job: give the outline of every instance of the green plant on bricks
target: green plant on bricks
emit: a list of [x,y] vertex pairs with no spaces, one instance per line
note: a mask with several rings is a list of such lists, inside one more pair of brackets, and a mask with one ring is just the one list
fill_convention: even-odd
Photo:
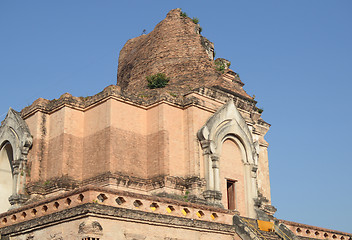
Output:
[[146,78],[148,82],[148,88],[153,89],[157,88],[161,88],[165,87],[168,83],[170,79],[163,73],[158,73],[156,74],[147,76]]
[[182,11],[181,10],[180,16],[185,18],[188,17],[187,13]]

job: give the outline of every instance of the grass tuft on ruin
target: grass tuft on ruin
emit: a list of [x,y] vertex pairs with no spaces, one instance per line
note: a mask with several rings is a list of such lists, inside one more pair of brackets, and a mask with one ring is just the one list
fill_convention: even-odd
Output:
[[192,19],[193,23],[198,24],[199,23],[199,19],[197,17],[193,17]]
[[181,10],[180,16],[184,18],[188,17],[187,13],[182,11]]
[[170,79],[163,73],[158,73],[156,74],[147,76],[146,78],[148,83],[148,88],[153,89],[160,88],[164,88],[168,83]]

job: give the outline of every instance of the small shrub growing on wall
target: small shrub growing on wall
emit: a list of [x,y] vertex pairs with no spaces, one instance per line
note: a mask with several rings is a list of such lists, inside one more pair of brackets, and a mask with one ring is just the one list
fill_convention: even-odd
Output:
[[169,78],[163,73],[156,73],[158,74],[151,75],[146,77],[146,78],[148,82],[148,88],[153,89],[157,88],[161,88],[165,87],[168,83],[169,82]]
[[198,24],[199,23],[199,19],[196,17],[195,17],[192,19],[193,23]]
[[224,63],[220,62],[215,62],[216,68],[216,70],[221,72],[224,73],[225,67]]
[[[216,70],[221,72],[224,73],[225,69],[228,69],[230,67],[231,63],[229,62],[225,62],[219,59],[217,59],[216,61],[215,59],[215,63],[214,61],[216,68]],[[215,56],[215,52],[214,50],[214,54]]]
[[187,13],[182,11],[181,10],[180,16],[185,18],[188,17]]

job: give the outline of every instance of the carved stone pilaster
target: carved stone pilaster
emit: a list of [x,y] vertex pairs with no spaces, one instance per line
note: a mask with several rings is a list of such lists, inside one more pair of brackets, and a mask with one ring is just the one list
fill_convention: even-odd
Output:
[[220,177],[219,160],[219,156],[215,154],[212,154],[211,157],[212,164],[212,168],[214,179],[214,190],[220,192],[221,190],[220,181]]
[[12,209],[22,206],[29,198],[29,196],[25,194],[14,194],[9,197],[9,201],[11,205],[11,209]]
[[258,177],[257,176],[258,165],[257,167],[257,165],[252,165],[251,173],[251,177],[254,178]]
[[206,190],[214,190],[214,174],[212,169],[211,152],[210,145],[211,147],[211,142],[212,141],[203,139],[204,140],[200,140],[200,143],[203,151],[204,161],[205,174],[206,186]]
[[203,197],[206,199],[207,203],[216,206],[223,207],[221,201],[222,197],[222,193],[219,191],[211,190],[207,190],[203,192]]
[[215,154],[212,154],[211,157],[213,170],[215,168],[219,168],[219,156]]
[[211,141],[209,140],[204,140],[200,141],[200,142],[203,152],[203,154],[211,154],[210,147],[210,145]]
[[13,168],[12,172],[14,176],[15,175],[19,174],[20,169],[21,161],[20,159],[16,160],[13,160],[12,165],[12,170]]

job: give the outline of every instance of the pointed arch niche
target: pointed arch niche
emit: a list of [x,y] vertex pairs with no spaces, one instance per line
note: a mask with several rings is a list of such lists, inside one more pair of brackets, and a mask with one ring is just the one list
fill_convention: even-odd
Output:
[[0,148],[0,202],[0,213],[7,211],[11,206],[9,202],[9,198],[12,194],[13,190],[13,176],[12,172],[13,172],[12,168],[13,156],[13,150],[11,145],[9,142],[5,142]]
[[5,119],[1,124],[0,129],[0,193],[1,191],[0,200],[0,213],[6,211],[10,208],[14,208],[20,206],[28,199],[25,191],[26,177],[26,167],[28,151],[32,144],[32,137],[27,125],[18,112],[10,108]]
[[197,135],[203,150],[204,165],[206,184],[206,189],[202,194],[209,204],[220,205],[226,208],[239,210],[242,216],[256,218],[255,200],[258,196],[257,181],[257,168],[258,154],[249,129],[244,119],[235,106],[233,100],[230,100],[207,120],[204,126],[199,130]]

